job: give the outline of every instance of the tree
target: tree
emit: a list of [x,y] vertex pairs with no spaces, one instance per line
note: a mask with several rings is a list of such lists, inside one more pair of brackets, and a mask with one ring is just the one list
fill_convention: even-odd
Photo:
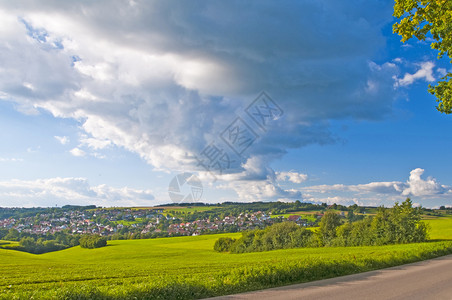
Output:
[[10,230],[9,228],[8,234],[5,236],[4,237],[5,240],[15,241],[19,241],[20,235],[19,231],[13,228],[11,228]]
[[268,241],[267,246],[265,250],[269,250],[278,249],[288,248],[292,247],[293,236],[291,234],[300,228],[293,222],[284,222],[282,223],[278,223],[266,228],[264,235],[262,237],[263,241]]
[[107,245],[107,241],[105,237],[102,237],[98,235],[85,235],[81,237],[79,241],[82,248],[86,248],[91,249],[103,247]]
[[31,237],[25,237],[20,240],[19,245],[25,249],[27,251],[32,252],[36,246],[36,244],[35,240]]
[[398,243],[406,243],[421,242],[426,241],[428,237],[427,230],[425,223],[421,222],[421,208],[414,208],[412,205],[412,201],[408,197],[401,205],[396,202],[391,212],[390,218],[393,228],[393,242]]
[[355,217],[355,215],[353,211],[351,209],[349,212],[348,210],[347,216],[348,217],[346,217],[349,223],[353,222]]
[[332,211],[327,211],[322,218],[319,225],[320,227],[320,233],[322,237],[324,244],[328,244],[332,239],[336,237],[336,231],[337,227],[341,225],[341,218],[336,212]]
[[377,245],[383,245],[392,243],[394,239],[393,235],[394,229],[394,224],[391,223],[391,210],[387,209],[383,207],[379,207],[377,213],[374,217],[371,224],[372,228],[374,243]]
[[[448,0],[395,0],[394,11],[394,17],[401,18],[400,22],[393,25],[393,31],[402,37],[402,43],[414,37],[424,42],[428,36],[434,40],[430,45],[432,49],[438,50],[438,59],[445,55],[452,59],[452,1]],[[436,86],[429,85],[429,92],[437,98],[438,105],[437,110],[448,115],[452,113],[452,73],[448,72]]]

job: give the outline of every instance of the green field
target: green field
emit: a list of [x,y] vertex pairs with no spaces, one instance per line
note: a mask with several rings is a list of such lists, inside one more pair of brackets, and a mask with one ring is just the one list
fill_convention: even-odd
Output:
[[431,226],[430,237],[432,239],[445,239],[452,240],[452,217],[438,217],[440,218],[436,218],[425,220],[425,222]]
[[300,215],[302,219],[305,219],[309,221],[309,222],[313,222],[317,219],[316,214],[320,214],[322,212],[317,211],[313,212],[307,211],[296,211],[298,212],[294,212],[283,214],[277,214],[271,215],[271,218],[275,218],[280,217],[288,218],[289,216],[296,215]]
[[14,247],[19,245],[19,242],[13,241],[8,241],[0,240],[0,248],[5,247]]
[[[256,253],[236,254],[218,253],[213,251],[213,244],[221,236],[237,237],[241,234],[223,234],[192,237],[180,237],[143,240],[109,241],[107,247],[92,250],[76,247],[60,251],[37,255],[11,250],[0,249],[0,299],[81,299],[192,299],[238,292],[343,275],[401,264],[452,253],[452,241],[440,241],[427,243],[371,247],[319,248],[290,249]],[[427,221],[432,225],[432,239],[452,239],[452,218],[441,218]]]

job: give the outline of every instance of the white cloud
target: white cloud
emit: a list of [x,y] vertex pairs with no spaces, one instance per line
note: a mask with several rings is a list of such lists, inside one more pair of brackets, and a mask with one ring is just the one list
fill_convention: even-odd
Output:
[[[452,187],[439,184],[435,179],[430,177],[425,180],[420,177],[425,171],[419,167],[410,172],[409,179],[405,182],[396,181],[388,182],[373,182],[365,184],[353,185],[336,184],[334,185],[320,185],[300,188],[304,195],[310,194],[304,199],[316,202],[321,202],[334,203],[330,201],[335,197],[341,198],[341,203],[350,203],[351,200],[354,203],[369,205],[379,205],[383,204],[390,205],[397,201],[402,201],[405,197],[410,197],[423,199],[438,198],[445,200],[449,199],[452,194]],[[337,194],[332,196],[329,194]]]
[[55,139],[63,145],[65,145],[69,143],[70,141],[70,139],[66,136],[54,136]]
[[235,163],[218,176],[241,195],[245,195],[247,184],[253,183],[257,199],[298,197],[298,193],[281,189],[275,182],[279,180],[300,183],[306,180],[306,175],[293,172],[276,173],[269,166],[272,161],[284,155],[288,150],[308,145],[334,143],[336,139],[329,129],[329,121],[338,119],[377,120],[390,114],[395,97],[393,76],[397,77],[399,70],[393,63],[376,64],[372,62],[375,52],[386,45],[381,28],[391,21],[391,3],[383,4],[379,1],[367,1],[364,8],[360,2],[314,1],[290,1],[283,3],[255,1],[233,5],[220,1],[190,3],[186,2],[159,1],[137,2],[132,6],[122,1],[85,2],[75,6],[65,2],[11,2],[0,4],[0,17],[4,25],[0,30],[0,99],[14,101],[24,111],[38,112],[44,110],[58,117],[75,119],[80,122],[80,144],[70,151],[72,155],[106,157],[99,150],[116,146],[137,154],[158,170],[197,170],[195,157],[211,142],[220,140],[219,135],[254,98],[261,90],[267,90],[284,111],[284,117],[270,125],[266,132],[254,126],[260,137],[241,157],[234,157]]
[[301,200],[302,196],[301,192],[291,189],[286,190],[281,188],[270,179],[257,181],[256,180],[246,181],[235,181],[229,182],[225,184],[219,185],[218,188],[223,189],[231,189],[237,194],[238,198],[242,201],[250,202],[257,201],[276,201],[281,199],[290,200]]
[[437,71],[440,77],[442,77],[446,76],[447,72],[448,71],[444,68],[437,68]]
[[418,80],[423,79],[428,82],[432,82],[435,81],[435,77],[433,75],[433,69],[436,65],[432,62],[428,61],[419,64],[420,68],[413,74],[407,73],[405,73],[404,77],[400,79],[397,80],[398,85],[402,86],[406,86],[410,85],[415,82],[414,81]]
[[111,145],[111,141],[109,140],[102,139],[90,138],[85,135],[84,134],[80,140],[81,144],[80,146],[86,146],[92,149],[97,150],[103,149],[106,148]]
[[151,190],[146,190],[132,189],[127,187],[117,188],[105,185],[91,186],[86,178],[51,178],[30,181],[14,180],[0,182],[0,200],[1,198],[0,206],[47,206],[71,204],[85,205],[92,204],[103,206],[128,205],[132,206],[137,205],[152,205],[154,198],[153,194]]
[[78,148],[73,148],[73,149],[69,151],[72,155],[78,157],[82,157],[86,155],[86,153],[82,150]]
[[[171,170],[194,166],[195,161],[189,157],[197,154],[233,120],[238,109],[247,105],[263,89],[268,90],[285,111],[285,119],[272,127],[245,155],[244,160],[265,153],[272,159],[284,154],[287,148],[296,148],[313,143],[325,144],[334,141],[328,129],[328,120],[341,118],[378,119],[390,112],[393,99],[392,77],[396,71],[389,65],[368,64],[375,50],[384,45],[381,20],[392,7],[375,2],[367,2],[365,10],[358,10],[356,5],[349,3],[338,4],[334,1],[322,3],[306,2],[289,2],[285,4],[250,2],[246,9],[216,1],[194,5],[168,2],[142,2],[132,6],[120,1],[106,2],[101,1],[74,6],[62,3],[48,3],[34,4],[4,3],[0,18],[6,23],[0,33],[2,40],[10,46],[3,49],[1,57],[0,92],[25,107],[44,109],[59,117],[75,118],[81,122],[83,131],[91,137],[81,142],[96,150],[115,144],[138,154],[156,168]],[[25,76],[27,85],[33,89],[24,87]]]
[[424,169],[418,168],[411,171],[409,179],[407,182],[407,188],[404,189],[402,193],[403,195],[422,196],[428,196],[442,194],[446,192],[451,190],[451,188],[446,186],[440,185],[435,179],[430,177],[425,180],[424,181],[421,177],[424,172]]
[[290,172],[276,172],[276,179],[279,181],[288,181],[294,183],[301,183],[307,180],[308,176],[305,174],[300,173],[292,171],[288,171]]

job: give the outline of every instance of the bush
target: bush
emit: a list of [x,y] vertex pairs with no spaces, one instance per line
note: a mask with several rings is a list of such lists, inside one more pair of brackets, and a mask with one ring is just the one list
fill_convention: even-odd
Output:
[[221,238],[216,241],[214,245],[214,250],[220,252],[229,252],[232,245],[236,240],[231,238],[225,237],[226,238]]
[[86,248],[91,249],[103,247],[107,245],[107,239],[98,235],[85,235],[81,237],[79,241],[82,248]]

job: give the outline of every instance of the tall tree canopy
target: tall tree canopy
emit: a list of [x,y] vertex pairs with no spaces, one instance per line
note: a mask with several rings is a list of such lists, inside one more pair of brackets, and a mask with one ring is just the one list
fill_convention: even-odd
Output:
[[[401,20],[393,25],[393,31],[402,37],[402,43],[413,37],[423,41],[428,37],[434,40],[431,44],[431,48],[439,51],[438,59],[446,55],[450,58],[452,64],[452,0],[395,0],[394,11],[394,16]],[[452,114],[452,74],[450,72],[439,80],[436,86],[430,85],[428,91],[437,98],[438,105],[437,110],[446,114]]]

